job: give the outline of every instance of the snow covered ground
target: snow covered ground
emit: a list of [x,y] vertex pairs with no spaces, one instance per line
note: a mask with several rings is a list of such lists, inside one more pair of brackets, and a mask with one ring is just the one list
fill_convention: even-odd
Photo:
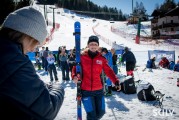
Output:
[[[111,45],[105,44],[104,39],[112,42],[116,41],[117,44],[121,44],[130,48],[134,53],[137,59],[138,69],[134,72],[135,80],[145,80],[150,82],[154,86],[155,90],[158,90],[165,94],[163,103],[163,107],[165,111],[161,111],[161,109],[154,106],[153,105],[154,102],[143,102],[139,101],[136,94],[127,95],[121,92],[113,92],[113,96],[105,98],[106,102],[106,113],[102,119],[103,120],[131,120],[129,119],[138,120],[179,120],[179,87],[176,86],[177,78],[179,78],[179,73],[175,72],[165,69],[157,69],[152,72],[148,72],[148,70],[143,72],[146,62],[148,58],[148,50],[175,50],[175,55],[178,56],[179,54],[179,46],[173,45],[169,45],[168,43],[152,44],[144,44],[142,41],[141,44],[135,44],[135,41],[131,37],[126,38],[122,37],[118,34],[111,32],[111,26],[118,26],[123,31],[128,32],[132,31],[131,34],[136,34],[137,32],[132,27],[128,28],[124,22],[116,22],[111,24],[109,21],[99,20],[92,22],[93,18],[88,18],[80,19],[80,17],[76,16],[72,18],[72,14],[63,13],[63,15],[59,14],[55,14],[55,19],[57,23],[60,23],[60,29],[53,34],[53,39],[50,43],[45,45],[49,47],[50,50],[58,50],[58,46],[66,46],[68,50],[73,48],[75,44],[73,33],[74,29],[73,27],[75,21],[80,21],[82,29],[81,30],[81,44],[82,48],[86,47],[87,41],[89,36],[94,34],[94,32],[98,34],[100,38],[100,46],[106,47],[111,50]],[[58,81],[64,86],[66,92],[64,102],[55,120],[77,120],[76,94],[76,85],[71,80],[63,82],[62,80]],[[43,75],[43,71],[38,71],[40,78],[45,82],[49,82],[51,76]],[[83,119],[86,119],[86,115],[83,106],[82,109]],[[125,67],[121,67],[121,74],[125,74]],[[52,21],[52,13],[48,13],[48,18]],[[61,71],[58,71],[58,75],[59,79],[62,78]],[[148,28],[147,28],[143,27],[143,31],[149,33]]]

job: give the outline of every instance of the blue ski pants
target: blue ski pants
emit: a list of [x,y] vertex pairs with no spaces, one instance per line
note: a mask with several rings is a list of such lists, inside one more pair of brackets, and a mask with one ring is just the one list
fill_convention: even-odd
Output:
[[83,89],[82,94],[82,102],[84,107],[87,114],[87,120],[99,120],[105,113],[105,106],[104,93],[102,88],[101,90],[93,91],[84,91]]

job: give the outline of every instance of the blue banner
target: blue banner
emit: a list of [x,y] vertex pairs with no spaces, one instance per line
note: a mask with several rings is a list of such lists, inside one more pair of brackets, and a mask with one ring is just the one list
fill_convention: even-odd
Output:
[[35,52],[28,52],[27,54],[29,58],[31,61],[35,61]]

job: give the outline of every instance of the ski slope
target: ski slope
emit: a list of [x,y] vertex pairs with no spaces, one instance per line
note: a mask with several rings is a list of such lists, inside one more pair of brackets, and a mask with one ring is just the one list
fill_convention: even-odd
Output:
[[[121,92],[113,92],[113,96],[105,98],[106,104],[106,113],[101,120],[131,120],[129,119],[138,120],[175,120],[179,119],[179,97],[178,93],[179,89],[176,85],[177,78],[179,78],[179,73],[164,69],[158,70],[160,69],[153,70],[153,72],[148,72],[148,70],[142,71],[145,66],[146,62],[148,58],[147,50],[153,50],[157,49],[162,50],[175,50],[177,56],[179,50],[178,46],[173,46],[167,47],[170,45],[162,43],[157,45],[153,44],[136,44],[132,37],[130,40],[122,37],[112,32],[111,31],[111,25],[115,25],[119,27],[126,25],[125,22],[116,22],[112,24],[107,21],[97,19],[97,22],[92,22],[93,18],[87,18],[81,19],[81,17],[74,14],[63,12],[63,16],[62,14],[55,14],[55,18],[56,22],[60,24],[60,29],[54,32],[53,38],[51,42],[45,45],[49,47],[49,50],[58,50],[58,46],[62,46],[66,45],[67,49],[71,49],[75,46],[75,42],[73,34],[74,30],[74,22],[77,21],[81,22],[81,44],[82,48],[86,48],[88,37],[98,32],[100,40],[100,46],[105,47],[111,50],[111,45],[106,44],[101,38],[108,40],[112,42],[116,41],[116,43],[121,45],[128,46],[134,53],[137,59],[137,71],[134,72],[135,80],[145,80],[150,82],[154,86],[155,90],[158,90],[165,94],[163,103],[164,109],[168,111],[159,111],[162,109],[153,106],[153,102],[142,102],[138,100],[136,94],[128,95]],[[76,85],[71,81],[65,81],[60,80],[62,76],[60,71],[58,71],[59,82],[64,86],[66,92],[64,102],[55,120],[77,120],[76,94]],[[43,71],[38,71],[40,78],[45,82],[50,82],[50,76],[43,75]],[[130,29],[126,27],[126,29],[123,27],[123,31],[129,31],[131,29],[132,33],[135,33],[131,26]],[[84,120],[86,119],[86,114],[83,107],[82,109],[83,119]],[[48,19],[52,20],[53,16],[52,13],[48,13]],[[121,67],[121,74],[125,74],[125,67]],[[75,15],[74,19],[70,16]],[[48,26],[49,29],[53,26]],[[38,5],[39,9],[42,9]],[[63,11],[63,9],[59,10]],[[142,29],[145,30],[145,28]]]

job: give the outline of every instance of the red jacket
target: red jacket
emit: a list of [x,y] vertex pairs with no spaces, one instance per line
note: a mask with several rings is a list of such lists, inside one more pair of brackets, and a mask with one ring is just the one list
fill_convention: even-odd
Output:
[[162,58],[162,59],[159,63],[160,66],[164,68],[168,67],[166,68],[168,68],[169,64],[169,62],[167,58]]
[[[82,73],[82,80],[81,89],[83,90],[92,91],[99,90],[103,88],[102,81],[100,76],[102,72],[103,69],[105,73],[110,79],[111,79],[113,83],[117,82],[118,80],[114,72],[109,66],[107,61],[105,57],[103,57],[100,53],[92,59],[86,52],[84,55],[81,55],[81,59]],[[76,77],[76,67],[73,67],[72,73],[72,77],[73,79],[75,75]]]

